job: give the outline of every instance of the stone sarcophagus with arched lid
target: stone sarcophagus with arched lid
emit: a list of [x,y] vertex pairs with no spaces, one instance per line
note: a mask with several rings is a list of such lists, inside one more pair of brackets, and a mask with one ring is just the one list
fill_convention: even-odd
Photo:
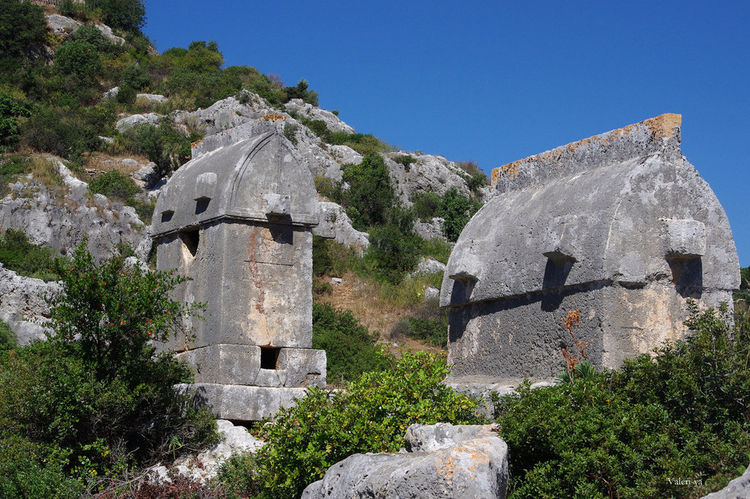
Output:
[[524,378],[552,378],[564,368],[562,349],[575,352],[575,346],[565,323],[568,312],[580,311],[580,321],[573,327],[576,338],[586,343],[589,360],[597,366],[618,367],[624,358],[647,352],[686,333],[687,301],[690,297],[706,307],[730,301],[739,279],[738,259],[728,219],[712,190],[680,151],[680,116],[668,114],[568,145],[493,170],[493,197],[479,210],[462,232],[448,262],[441,292],[441,305],[450,308],[449,355],[454,378],[475,376],[513,380]]
[[318,224],[318,201],[310,170],[274,123],[262,121],[251,138],[213,151],[187,163],[170,178],[160,194],[154,214],[153,235],[157,244],[157,267],[163,270],[174,269],[191,279],[176,290],[175,298],[185,302],[206,303],[205,320],[194,320],[190,325],[195,337],[193,341],[177,337],[168,345],[196,369],[195,383],[219,417],[237,420],[255,420],[270,416],[281,406],[288,405],[294,396],[301,397],[305,386],[325,385],[325,352],[312,349],[312,228]]

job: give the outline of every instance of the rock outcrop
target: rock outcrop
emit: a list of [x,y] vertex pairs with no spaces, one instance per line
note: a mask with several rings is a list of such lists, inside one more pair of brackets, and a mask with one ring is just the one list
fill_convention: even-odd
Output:
[[73,250],[85,236],[88,241],[88,249],[99,262],[111,256],[118,244],[126,243],[135,250],[139,258],[146,260],[150,251],[151,243],[147,229],[132,207],[113,202],[99,194],[89,196],[87,183],[72,176],[60,160],[47,157],[59,171],[62,185],[47,186],[30,175],[10,184],[11,192],[0,200],[0,228],[13,228],[24,232],[32,243],[49,246],[66,255]]
[[328,129],[333,132],[343,132],[349,134],[355,133],[354,128],[339,119],[338,116],[331,112],[305,102],[301,99],[292,99],[286,103],[285,107],[288,112],[295,112],[304,117],[311,120],[316,120],[323,121]]
[[53,298],[61,289],[57,282],[46,282],[40,279],[21,276],[0,264],[0,319],[9,325],[20,345],[25,345],[37,339],[44,339],[47,329],[42,325],[49,316],[49,306],[45,298]]
[[[217,420],[218,432],[223,440],[213,447],[197,454],[192,454],[178,458],[173,464],[174,471],[178,474],[201,483],[207,483],[218,475],[221,465],[229,459],[233,454],[254,454],[266,444],[256,439],[243,426],[236,426],[228,420]],[[146,470],[152,482],[171,482],[168,476],[169,470],[165,465],[156,465]]]
[[702,499],[745,499],[750,497],[750,465],[743,475],[733,480],[724,488],[716,492],[707,495]]
[[163,116],[155,113],[146,113],[144,114],[136,114],[120,118],[116,123],[115,127],[119,132],[123,132],[140,124],[144,124],[157,125],[159,121]]
[[456,426],[444,423],[429,426],[413,425],[406,431],[407,452],[391,454],[355,454],[332,466],[323,479],[307,486],[301,497],[308,499],[336,497],[359,498],[456,498],[461,497],[506,498],[508,482],[508,448],[506,443],[500,439],[494,426]]
[[323,237],[336,240],[339,243],[351,246],[361,254],[369,247],[369,234],[357,230],[353,228],[351,220],[341,206],[336,203],[330,202],[322,201],[319,203],[320,209],[320,224],[315,228],[314,233]]

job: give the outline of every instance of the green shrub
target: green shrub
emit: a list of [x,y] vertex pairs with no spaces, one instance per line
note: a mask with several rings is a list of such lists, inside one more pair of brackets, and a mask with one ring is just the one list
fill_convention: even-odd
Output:
[[86,151],[97,151],[101,145],[100,135],[112,132],[115,115],[111,107],[105,106],[99,106],[79,109],[56,107],[46,107],[42,106],[35,110],[23,126],[22,144],[36,151],[47,152],[73,160]]
[[305,102],[314,106],[318,106],[318,94],[314,90],[310,89],[307,81],[302,78],[295,87],[284,87],[284,92],[286,95],[286,101],[297,98],[301,99]]
[[137,214],[142,222],[147,225],[151,224],[156,202],[154,199],[149,199],[148,201],[144,201],[138,198],[131,198],[128,202],[129,205],[135,208]]
[[396,162],[402,164],[407,172],[410,171],[410,165],[418,160],[410,155],[397,155],[392,159]]
[[341,187],[340,183],[334,181],[328,177],[319,175],[314,178],[314,180],[317,193],[333,201],[340,200],[341,198]]
[[328,142],[329,137],[331,133],[324,121],[320,120],[305,120],[304,123],[312,132],[325,142]]
[[[298,126],[294,124],[284,124],[284,135],[292,144],[296,146],[298,142],[296,135],[298,128]],[[317,181],[317,176],[316,179]]]
[[432,258],[445,264],[447,264],[449,258],[452,251],[451,245],[443,240],[438,238],[434,238],[427,240],[422,240],[422,243],[420,252],[423,256]]
[[0,235],[0,262],[7,268],[25,276],[39,278],[45,280],[55,280],[59,277],[54,270],[61,259],[52,248],[35,245],[29,242],[25,233],[15,229],[9,228]]
[[124,132],[115,138],[118,148],[137,154],[147,155],[148,159],[157,165],[157,175],[162,178],[179,167],[191,158],[191,140],[196,140],[197,136],[186,137],[167,118],[155,126],[145,123],[140,124]]
[[18,176],[31,170],[31,161],[28,157],[14,157],[4,158],[0,159],[0,197],[4,197],[9,191],[8,184],[14,181]]
[[29,2],[20,2],[16,0],[0,0],[0,79],[11,76],[15,70],[30,62],[43,53],[47,32],[47,26],[42,8]]
[[313,239],[313,274],[317,276],[325,275],[334,276],[343,276],[348,270],[354,270],[357,265],[359,258],[355,250],[346,245],[339,243],[334,240],[328,240],[314,234]]
[[129,200],[136,194],[140,192],[140,188],[135,183],[129,176],[118,171],[113,170],[100,174],[89,183],[89,192],[102,194],[110,198],[116,199],[124,202]]
[[217,480],[224,491],[232,497],[256,497],[260,492],[259,484],[256,477],[256,464],[255,457],[251,454],[234,454],[220,466],[219,472]]
[[378,354],[378,349],[375,344],[378,338],[378,333],[371,333],[354,317],[350,311],[339,311],[327,304],[313,303],[313,348],[325,350],[327,357],[327,372],[328,382],[332,384],[339,384],[343,381],[351,381],[364,372],[384,369],[388,366],[384,357]]
[[437,299],[431,299],[416,309],[414,314],[401,320],[395,325],[391,336],[396,337],[405,336],[425,342],[434,346],[443,347],[447,346],[449,319],[446,311],[440,310]]
[[444,194],[438,214],[444,221],[442,230],[444,235],[449,241],[454,242],[457,240],[462,230],[474,214],[481,206],[480,202],[474,201],[459,193],[455,187],[450,189]]
[[[727,481],[743,471],[750,455],[750,408],[750,375],[747,366],[750,344],[747,330],[739,329],[733,332],[725,320],[713,311],[698,314],[696,308],[687,324],[694,330],[692,338],[659,349],[655,358],[645,354],[628,362],[617,372],[589,373],[552,387],[530,390],[528,383],[520,389],[518,397],[506,399],[500,409],[501,434],[510,446],[511,497],[567,496],[606,497],[698,497],[725,485]],[[680,484],[676,480],[687,480],[689,485]]]
[[427,222],[438,215],[442,201],[442,197],[436,193],[432,192],[425,192],[413,200],[414,204],[413,208],[417,217],[423,222]]
[[413,354],[405,351],[403,356],[388,370],[367,373],[347,385],[344,391],[329,393],[316,389],[310,389],[307,396],[294,407],[278,412],[275,424],[263,427],[263,435],[267,443],[258,453],[258,480],[262,484],[264,493],[274,497],[298,497],[306,485],[322,477],[331,465],[357,452],[395,452],[403,446],[406,429],[412,424],[433,424],[439,422],[449,422],[455,424],[474,424],[482,422],[474,413],[477,401],[456,393],[441,382],[449,371],[443,359],[420,352]]
[[368,154],[359,165],[350,165],[343,173],[343,180],[349,184],[349,188],[342,192],[342,202],[352,220],[353,226],[359,230],[365,230],[367,226],[379,224],[386,222],[388,210],[396,203],[396,198],[387,168],[380,154]]
[[21,100],[17,99],[9,93],[0,90],[0,146],[5,146],[14,145],[18,142],[20,135],[20,128],[18,122],[18,117],[26,117],[30,115],[30,109],[29,105]]
[[0,482],[0,498],[33,498],[37,497],[54,498],[79,498],[83,491],[82,483],[65,475],[64,468],[66,462],[65,453],[55,446],[36,444],[16,434],[5,436],[0,436],[0,474],[3,478]]
[[363,155],[373,154],[391,151],[394,148],[377,138],[369,134],[360,134],[356,133],[352,134],[342,131],[338,132],[330,132],[327,137],[327,143],[334,145],[346,145]]
[[376,279],[383,280],[395,284],[401,282],[408,272],[412,271],[418,263],[422,239],[412,233],[405,233],[397,226],[391,224],[380,226],[370,227],[370,245],[365,255],[363,263]]
[[313,297],[325,295],[329,295],[333,292],[333,288],[331,284],[322,280],[314,279],[312,286]]
[[8,324],[1,320],[0,321],[0,351],[9,350],[14,348],[18,345],[16,337],[14,332],[10,328]]
[[119,29],[126,32],[139,33],[145,22],[145,6],[143,0],[86,0],[87,7],[101,11],[103,22],[114,29]]
[[50,326],[55,330],[48,341],[37,342],[0,357],[0,421],[4,421],[6,430],[38,444],[53,445],[61,449],[66,473],[84,479],[121,473],[133,466],[142,466],[216,441],[215,422],[207,409],[198,409],[190,395],[174,391],[173,384],[191,381],[190,369],[167,353],[155,355],[154,342],[166,339],[179,325],[183,316],[195,311],[171,300],[168,293],[184,279],[165,272],[152,272],[124,266],[122,256],[114,257],[102,265],[95,264],[82,244],[77,248],[72,263],[58,266],[63,291],[52,302]]

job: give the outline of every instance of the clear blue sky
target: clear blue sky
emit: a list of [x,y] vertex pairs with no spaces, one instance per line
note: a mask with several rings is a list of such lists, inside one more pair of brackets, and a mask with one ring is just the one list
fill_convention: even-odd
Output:
[[185,47],[193,40],[217,40],[227,65],[250,65],[265,73],[277,73],[288,86],[305,77],[319,94],[321,107],[340,110],[340,117],[362,133],[371,133],[403,149],[441,155],[453,160],[475,160],[486,173],[496,166],[669,111],[683,114],[683,152],[712,187],[729,215],[742,266],[750,266],[750,231],[745,219],[748,209],[750,121],[750,1],[697,2],[693,1],[562,2],[394,1],[353,2],[313,1],[184,1],[146,0],[147,22],[144,30],[160,52],[174,46]]

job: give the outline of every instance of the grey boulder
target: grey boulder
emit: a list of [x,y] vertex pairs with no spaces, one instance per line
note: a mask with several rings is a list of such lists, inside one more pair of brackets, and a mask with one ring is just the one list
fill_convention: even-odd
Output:
[[415,498],[434,497],[457,498],[505,498],[508,484],[508,445],[497,435],[495,425],[457,426],[445,423],[433,425],[411,425],[406,434],[407,447],[411,452],[371,454],[355,454],[336,464],[328,470],[323,479],[309,485],[303,493],[302,498]]
[[750,465],[743,475],[729,482],[729,484],[724,488],[716,492],[707,495],[702,499],[744,499],[750,497]]

